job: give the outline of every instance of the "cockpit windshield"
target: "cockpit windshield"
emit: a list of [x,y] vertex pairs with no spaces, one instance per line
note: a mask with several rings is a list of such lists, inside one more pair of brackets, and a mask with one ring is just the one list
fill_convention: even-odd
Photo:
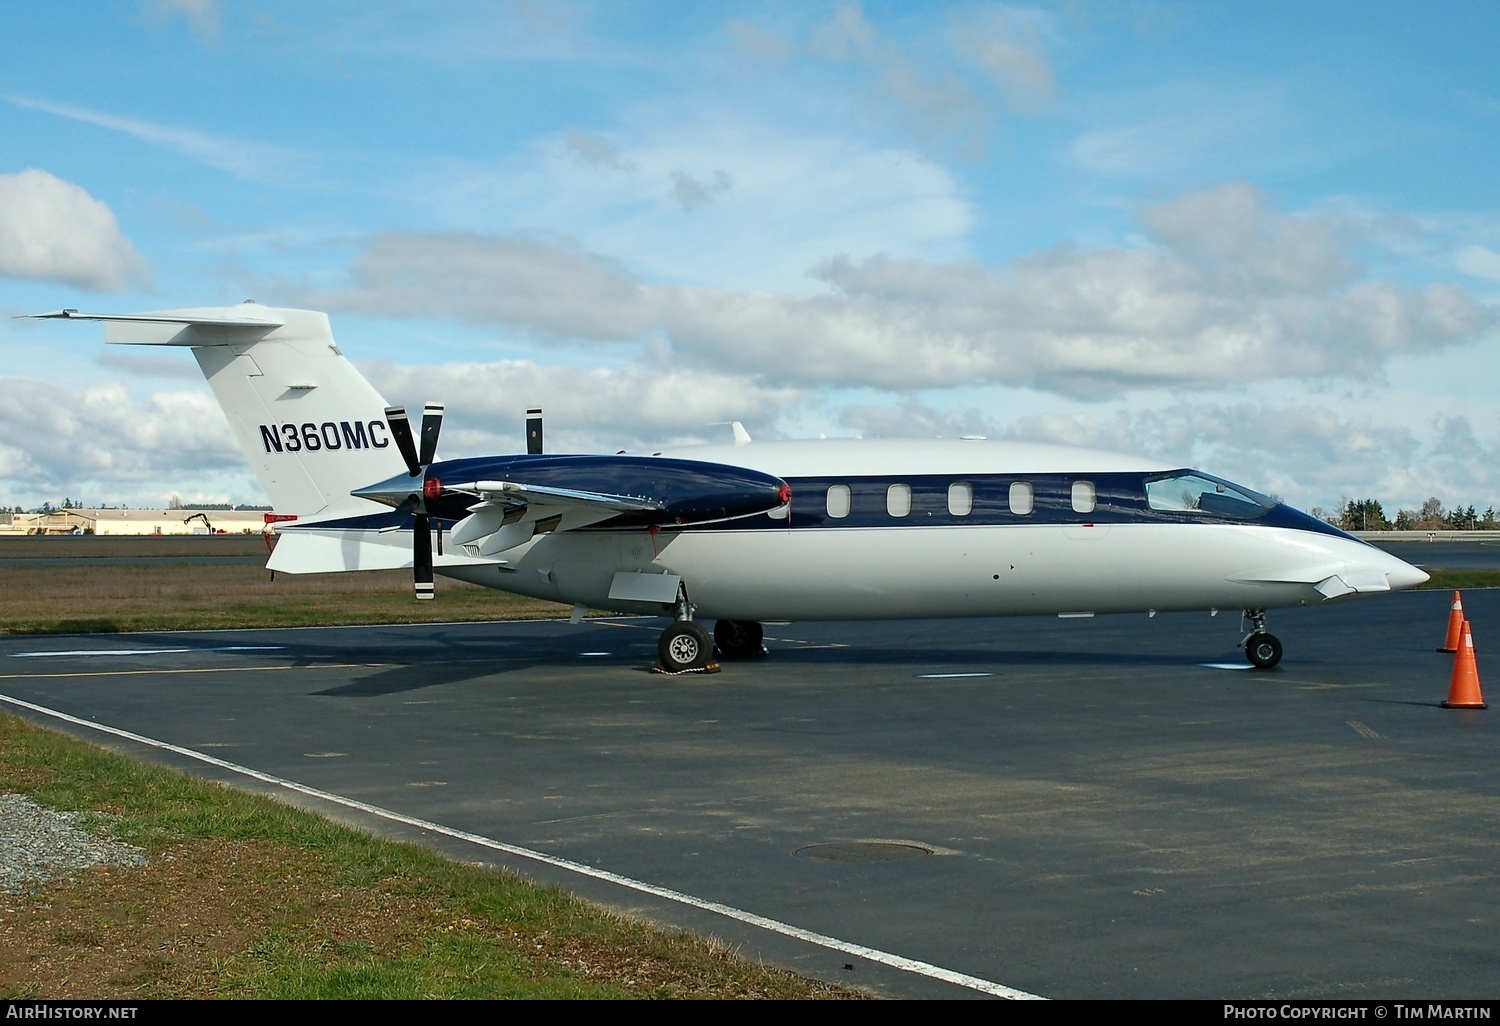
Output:
[[1197,471],[1182,471],[1147,480],[1145,486],[1148,504],[1151,509],[1166,512],[1198,513],[1244,519],[1258,518],[1276,505],[1275,500],[1245,488]]

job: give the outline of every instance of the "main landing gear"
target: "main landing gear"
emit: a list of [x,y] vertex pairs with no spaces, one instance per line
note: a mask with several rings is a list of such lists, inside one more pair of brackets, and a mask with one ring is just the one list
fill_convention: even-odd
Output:
[[1243,619],[1250,621],[1251,629],[1241,643],[1249,662],[1257,669],[1270,669],[1279,663],[1283,654],[1283,646],[1279,639],[1266,632],[1266,617],[1264,609],[1243,610]]
[[767,653],[763,645],[763,630],[761,624],[755,621],[718,620],[714,626],[714,640],[722,656],[730,659],[764,657]]

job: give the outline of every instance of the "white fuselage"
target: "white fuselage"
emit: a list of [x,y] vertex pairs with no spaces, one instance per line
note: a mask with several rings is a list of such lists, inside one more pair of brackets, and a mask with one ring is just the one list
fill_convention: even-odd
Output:
[[[1033,513],[973,525],[916,504],[905,515],[866,510],[858,520],[789,527],[786,515],[759,516],[703,529],[564,532],[540,536],[507,554],[506,566],[441,567],[440,574],[540,598],[626,612],[663,613],[661,603],[623,602],[609,598],[616,573],[663,573],[680,576],[698,617],[741,620],[844,620],[1210,609],[1255,609],[1321,603],[1329,597],[1398,589],[1420,583],[1427,575],[1394,557],[1346,535],[1253,522],[1106,522],[1085,512],[1044,522]],[[1043,480],[1169,471],[1169,465],[1094,451],[1051,446],[973,441],[842,440],[814,442],[775,442],[684,450],[662,454],[771,472],[793,483],[792,507],[825,508],[827,482],[893,482],[940,477],[962,482],[995,475]],[[1329,579],[1356,583],[1329,589]]]

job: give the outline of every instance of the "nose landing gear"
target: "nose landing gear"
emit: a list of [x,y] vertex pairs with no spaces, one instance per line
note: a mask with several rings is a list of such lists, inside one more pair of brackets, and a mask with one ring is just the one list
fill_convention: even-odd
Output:
[[658,656],[661,667],[665,672],[676,673],[698,670],[706,670],[711,663],[713,643],[708,633],[703,627],[692,621],[677,621],[664,630],[658,639]]
[[1266,632],[1266,617],[1264,609],[1243,610],[1242,622],[1249,619],[1252,628],[1241,643],[1249,662],[1257,669],[1270,669],[1279,663],[1283,654],[1283,646],[1279,639]]
[[674,609],[675,622],[664,630],[658,640],[658,670],[663,673],[716,672],[719,668],[714,659],[714,643],[707,630],[692,620],[693,608],[687,597],[685,586],[680,586]]

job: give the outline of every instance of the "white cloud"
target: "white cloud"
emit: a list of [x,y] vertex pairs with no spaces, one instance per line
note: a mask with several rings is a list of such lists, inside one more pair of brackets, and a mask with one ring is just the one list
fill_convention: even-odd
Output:
[[1494,327],[1498,312],[1452,284],[1410,288],[1362,278],[1341,247],[1345,226],[1320,215],[1292,216],[1270,209],[1255,189],[1231,184],[1145,209],[1140,217],[1156,245],[1086,250],[1061,247],[1020,259],[1003,268],[886,257],[828,261],[819,274],[831,290],[813,296],[646,283],[598,257],[550,243],[468,235],[388,233],[375,238],[349,269],[354,286],[311,296],[326,305],[398,316],[445,315],[522,331],[593,340],[634,340],[652,328],[666,332],[676,363],[779,384],[861,386],[898,391],[990,384],[1027,386],[1066,395],[1103,397],[1162,385],[1196,387],[1274,378],[1367,378],[1380,373],[1392,355],[1430,352],[1479,337]]
[[1040,99],[1049,99],[1056,93],[1056,82],[1035,24],[1022,21],[1003,12],[990,12],[973,22],[960,25],[958,51],[982,68],[1001,88],[1012,103],[1025,103]]
[[1324,406],[1230,402],[1222,404],[1187,403],[1141,412],[1118,412],[1097,418],[1086,414],[1021,416],[999,432],[1007,437],[1141,453],[1226,476],[1263,491],[1278,494],[1303,507],[1336,505],[1340,498],[1375,498],[1383,503],[1390,517],[1400,508],[1416,509],[1430,495],[1449,503],[1500,504],[1500,446],[1479,441],[1468,418],[1434,415],[1426,429],[1362,415],[1346,415]]
[[215,471],[249,471],[243,456],[216,401],[202,390],[156,392],[137,402],[119,383],[75,389],[21,377],[0,379],[0,484],[9,496],[28,496],[27,501],[90,493],[95,501],[105,501],[163,481],[182,481],[184,491]]
[[[1341,498],[1377,498],[1392,518],[1400,508],[1415,509],[1431,495],[1448,504],[1500,505],[1500,447],[1467,416],[1433,412],[1417,396],[1404,397],[1409,422],[1394,418],[1387,403],[1353,413],[1308,401],[1305,394],[1263,400],[1252,391],[1244,400],[1226,392],[1207,401],[1171,402],[1148,408],[1075,409],[1067,412],[1025,413],[1007,418],[976,409],[944,409],[910,396],[890,406],[851,404],[837,411],[840,422],[865,434],[892,437],[922,437],[979,434],[993,438],[1044,442],[1140,455],[1177,466],[1194,467],[1282,497],[1300,508],[1337,506]],[[994,409],[1007,409],[1003,400]]]
[[1482,245],[1469,245],[1454,253],[1454,265],[1466,275],[1500,283],[1500,253]]
[[629,255],[632,268],[643,277],[692,283],[807,290],[807,271],[837,253],[860,259],[881,252],[938,256],[959,252],[972,225],[972,212],[950,172],[908,148],[874,148],[827,136],[787,136],[751,123],[705,123],[689,113],[668,120],[655,111],[648,122],[605,135],[571,129],[540,139],[534,148],[503,167],[453,164],[408,183],[402,192],[431,206],[435,223],[463,231],[490,230],[511,234],[565,235],[593,252]]
[[321,306],[399,317],[453,317],[470,322],[503,325],[522,332],[602,340],[632,340],[656,321],[646,289],[612,262],[566,244],[468,234],[388,232],[375,236],[349,266],[350,286],[308,296],[306,301]]
[[145,260],[122,233],[111,209],[80,187],[39,169],[29,169],[16,174],[0,175],[0,275],[55,281],[95,291],[120,291],[128,285],[145,285],[150,271]]
[[978,409],[961,409],[939,410],[929,406],[912,397],[906,397],[894,406],[851,404],[839,410],[839,423],[865,437],[916,438],[987,436],[996,430]]
[[755,433],[768,432],[784,412],[807,397],[796,389],[757,386],[735,376],[669,367],[640,366],[612,369],[537,365],[527,360],[415,367],[373,362],[361,366],[376,386],[392,402],[439,399],[448,405],[442,444],[444,458],[521,450],[524,413],[531,406],[543,407],[550,451],[606,451],[728,440],[728,429],[710,425],[739,419]]
[[622,159],[613,143],[605,136],[570,128],[564,134],[567,150],[587,164],[628,171],[634,170],[634,166]]
[[953,139],[967,156],[977,156],[995,112],[1029,106],[1054,96],[1056,85],[1036,24],[1037,17],[995,11],[953,20],[951,24],[928,32],[929,18],[918,15],[907,22],[902,36],[882,32],[867,18],[858,2],[839,3],[828,19],[813,26],[800,45],[761,27],[735,21],[727,26],[741,52],[767,63],[785,66],[799,56],[811,61],[854,66],[865,77],[867,94],[865,104],[921,139]]
[[674,173],[671,194],[684,210],[691,210],[714,202],[717,197],[733,188],[733,179],[724,171],[716,171],[710,180],[702,181],[682,172]]

